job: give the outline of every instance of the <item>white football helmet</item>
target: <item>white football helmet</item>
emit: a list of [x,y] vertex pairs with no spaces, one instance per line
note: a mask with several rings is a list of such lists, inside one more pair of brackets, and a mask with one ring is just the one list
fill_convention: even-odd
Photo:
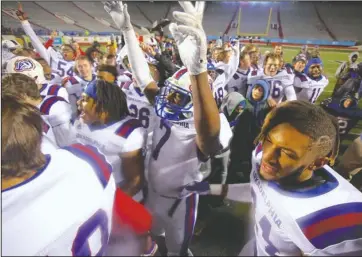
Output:
[[171,77],[166,80],[164,87],[161,88],[159,93],[156,97],[155,111],[158,116],[172,121],[177,121],[187,119],[193,117],[193,107],[190,76],[186,68],[182,67]]
[[18,56],[11,59],[7,62],[6,69],[6,73],[20,73],[25,75],[35,80],[35,82],[39,85],[45,83],[46,81],[44,74],[43,68],[41,64],[35,60],[31,58],[22,56]]

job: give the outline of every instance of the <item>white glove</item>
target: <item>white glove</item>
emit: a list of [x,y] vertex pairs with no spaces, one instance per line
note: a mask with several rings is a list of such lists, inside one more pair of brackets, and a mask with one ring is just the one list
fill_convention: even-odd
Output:
[[207,69],[207,41],[205,33],[202,27],[202,21],[204,6],[204,2],[197,2],[195,9],[190,2],[180,2],[180,4],[184,9],[186,13],[176,12],[173,13],[175,19],[186,25],[178,25],[174,23],[170,24],[169,28],[177,44],[181,60],[188,70],[190,74],[197,75],[206,71]]
[[154,82],[152,77],[146,60],[144,54],[139,46],[139,42],[136,36],[130,21],[130,17],[128,13],[126,4],[123,5],[121,1],[107,1],[104,6],[105,10],[110,14],[115,23],[120,29],[124,35],[125,45],[128,54],[130,65],[131,65],[132,73],[136,80],[138,85],[143,92],[149,83]]
[[132,29],[132,25],[130,21],[130,17],[128,12],[127,9],[127,4],[122,5],[122,1],[106,1],[108,2],[104,2],[104,9],[109,13],[117,27],[123,32]]

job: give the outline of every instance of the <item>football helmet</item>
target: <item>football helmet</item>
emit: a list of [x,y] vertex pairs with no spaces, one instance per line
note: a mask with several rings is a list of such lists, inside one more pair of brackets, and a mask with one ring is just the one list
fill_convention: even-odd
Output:
[[28,57],[20,56],[18,56],[11,59],[7,62],[6,69],[6,73],[21,73],[35,80],[35,81],[38,85],[41,84],[45,83],[46,81],[44,74],[43,68],[40,63],[33,59]]
[[189,74],[186,68],[184,67],[179,70],[171,77],[166,80],[164,86],[160,90],[159,94],[156,96],[155,111],[158,116],[165,119],[173,121],[177,121],[192,118],[193,116],[193,107],[191,87],[191,82]]

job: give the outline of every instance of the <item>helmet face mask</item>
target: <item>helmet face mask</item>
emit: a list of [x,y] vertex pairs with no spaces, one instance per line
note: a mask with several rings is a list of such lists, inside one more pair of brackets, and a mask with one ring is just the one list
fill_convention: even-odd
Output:
[[[193,117],[193,112],[192,93],[188,88],[192,85],[191,84],[185,85],[180,85],[180,81],[174,78],[170,78],[165,81],[165,85],[161,88],[159,93],[156,97],[155,111],[158,116],[165,119],[173,121],[178,121],[191,118]],[[189,82],[188,74],[182,76],[187,76],[188,80],[185,81]]]

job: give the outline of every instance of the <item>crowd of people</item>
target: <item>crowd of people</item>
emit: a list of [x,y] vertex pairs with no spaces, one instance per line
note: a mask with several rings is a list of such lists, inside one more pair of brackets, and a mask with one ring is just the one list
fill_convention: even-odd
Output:
[[[2,175],[2,249],[4,255],[143,256],[192,256],[190,245],[197,220],[206,220],[210,211],[209,206],[223,206],[225,199],[252,204],[251,228],[246,245],[240,247],[240,256],[308,255],[349,255],[362,256],[362,133],[350,146],[336,164],[341,141],[362,117],[357,101],[361,98],[362,63],[358,63],[358,53],[354,53],[336,72],[337,82],[332,96],[318,104],[318,99],[329,84],[317,46],[311,50],[305,45],[290,63],[283,58],[283,45],[275,45],[271,51],[262,53],[255,44],[242,45],[238,39],[208,41],[203,28],[204,2],[180,2],[183,11],[172,12],[176,23],[168,24],[173,39],[164,37],[161,29],[151,35],[138,35],[133,28],[126,4],[116,1],[107,1],[103,6],[121,32],[121,37],[112,37],[105,53],[97,42],[84,51],[74,42],[64,43],[59,50],[52,46],[52,36],[44,45],[38,38],[20,4],[17,14],[22,27],[35,49],[24,48],[9,40],[2,41]],[[166,249],[157,248],[160,242],[165,242]]]

